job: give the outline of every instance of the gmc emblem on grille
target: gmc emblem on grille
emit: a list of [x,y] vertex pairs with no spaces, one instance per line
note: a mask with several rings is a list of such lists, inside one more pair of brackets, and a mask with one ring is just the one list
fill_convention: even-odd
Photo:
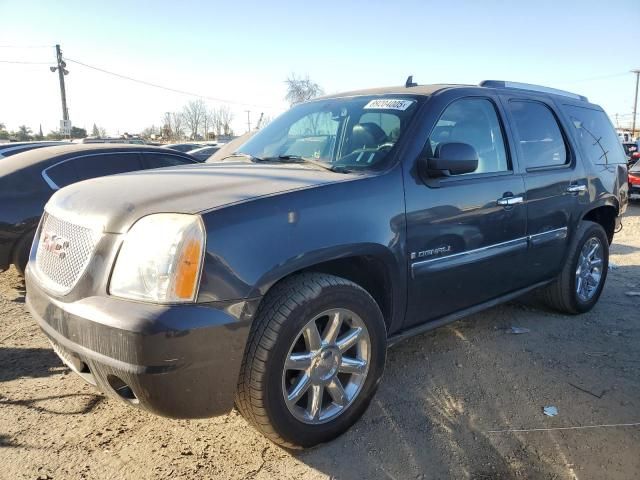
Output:
[[42,248],[46,251],[56,256],[61,259],[64,259],[69,246],[69,241],[65,238],[58,235],[52,232],[45,232],[42,242]]

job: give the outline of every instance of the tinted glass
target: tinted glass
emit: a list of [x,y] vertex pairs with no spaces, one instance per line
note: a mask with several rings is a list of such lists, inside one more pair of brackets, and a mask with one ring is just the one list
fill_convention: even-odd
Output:
[[68,185],[75,182],[97,177],[129,172],[143,169],[138,154],[126,153],[119,154],[107,154],[74,158],[58,165],[48,170],[47,174],[55,184],[61,187]]
[[477,98],[470,98],[456,101],[446,108],[433,130],[429,139],[430,155],[431,157],[439,144],[456,142],[469,144],[475,148],[479,158],[478,168],[473,173],[486,173],[508,171],[509,169],[504,141],[500,124],[494,105],[489,100]]
[[546,106],[540,103],[523,101],[509,101],[509,107],[513,117],[514,124],[519,140],[521,153],[526,168],[534,168],[558,166],[567,164],[567,154],[564,139],[557,121],[551,110]]
[[566,105],[565,108],[575,129],[576,134],[582,153],[592,162],[596,164],[625,163],[627,160],[619,139],[607,115],[602,111],[579,107]]
[[161,153],[144,153],[145,163],[145,168],[153,169],[154,168],[160,168],[195,163],[182,157],[176,155],[172,155]]

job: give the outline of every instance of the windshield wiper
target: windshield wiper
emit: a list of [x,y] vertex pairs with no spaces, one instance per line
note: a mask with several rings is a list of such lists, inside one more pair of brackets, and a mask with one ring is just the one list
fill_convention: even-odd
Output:
[[261,160],[264,161],[277,161],[281,162],[302,163],[307,163],[321,168],[327,170],[338,173],[347,173],[350,171],[344,167],[335,165],[328,164],[324,162],[318,160],[306,158],[298,155],[280,155],[276,157],[267,157]]
[[242,152],[237,151],[223,158],[222,160],[225,160],[229,158],[238,157],[245,158],[253,162],[261,162],[266,160],[250,154],[249,154]]

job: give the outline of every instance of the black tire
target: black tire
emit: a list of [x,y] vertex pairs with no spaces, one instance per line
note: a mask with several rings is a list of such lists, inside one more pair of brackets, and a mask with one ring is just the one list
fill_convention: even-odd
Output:
[[26,268],[29,258],[31,246],[34,238],[35,232],[32,231],[26,234],[18,240],[14,248],[12,262],[15,266],[19,274],[24,277]]
[[[363,288],[348,280],[331,275],[315,273],[305,273],[290,277],[275,286],[268,292],[259,309],[251,329],[240,372],[236,395],[236,405],[241,414],[257,429],[274,443],[289,449],[310,447],[337,437],[357,421],[367,408],[377,388],[383,373],[386,356],[386,330],[382,314],[376,302]],[[282,369],[292,343],[306,323],[315,316],[330,308],[348,308],[363,320],[367,328],[371,344],[371,355],[368,372],[360,391],[351,404],[336,418],[321,424],[310,424],[301,422],[292,415],[286,406],[282,390]]]
[[[609,259],[609,245],[606,233],[601,225],[590,221],[582,221],[571,244],[568,256],[561,273],[555,281],[543,289],[542,298],[548,306],[560,312],[570,314],[578,314],[586,312],[592,309],[598,301],[606,281]],[[586,242],[594,237],[598,239],[603,249],[601,280],[593,296],[588,301],[583,301],[576,292],[576,271],[581,251]]]

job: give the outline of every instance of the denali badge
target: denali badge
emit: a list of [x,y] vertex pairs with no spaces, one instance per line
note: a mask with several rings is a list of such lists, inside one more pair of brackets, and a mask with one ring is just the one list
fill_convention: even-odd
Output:
[[63,259],[66,257],[66,252],[69,246],[69,241],[65,238],[58,235],[52,232],[45,232],[41,245],[47,251],[57,256],[58,258]]
[[430,257],[436,255],[440,255],[445,253],[449,253],[453,248],[449,245],[445,245],[440,247],[432,249],[416,252],[411,252],[411,259]]

